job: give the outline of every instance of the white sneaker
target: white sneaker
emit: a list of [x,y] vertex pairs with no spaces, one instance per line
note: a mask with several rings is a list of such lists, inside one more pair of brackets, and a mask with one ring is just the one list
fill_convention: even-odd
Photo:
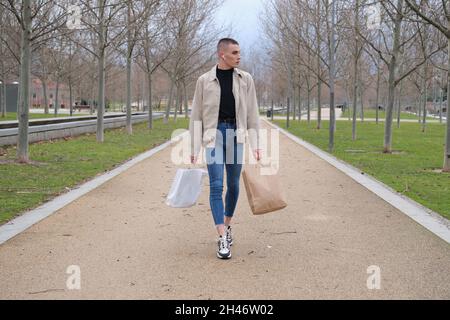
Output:
[[221,259],[227,259],[231,258],[231,253],[226,237],[226,235],[222,236],[221,236],[218,241],[218,246],[217,257]]
[[231,226],[229,226],[225,228],[226,234],[226,238],[229,245],[231,246],[233,245],[233,241],[232,236]]

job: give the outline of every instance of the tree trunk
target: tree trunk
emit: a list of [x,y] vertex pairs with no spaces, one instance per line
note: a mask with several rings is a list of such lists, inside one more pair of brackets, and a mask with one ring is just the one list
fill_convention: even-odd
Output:
[[[349,122],[351,119],[350,107],[349,105],[347,109],[349,110],[347,110],[348,120]],[[353,116],[353,111],[352,114]],[[348,100],[350,100],[349,98]]]
[[420,100],[417,103],[417,107],[418,121],[419,125],[421,122],[422,106],[423,92],[422,90],[422,92],[418,100]]
[[384,140],[384,144],[383,153],[391,153],[392,131],[392,116],[394,104],[395,94],[395,86],[394,82],[395,72],[395,59],[393,55],[389,67],[389,74],[388,97],[388,104],[385,111],[385,127]]
[[0,105],[1,113],[1,117],[4,118],[6,117],[6,84],[5,80],[2,80],[2,84],[1,89],[2,90],[0,95],[1,95]]
[[330,116],[329,139],[329,151],[331,154],[334,150],[334,145],[335,123],[335,108],[334,104],[335,94],[335,38],[335,30],[336,0],[332,0],[331,25],[331,40],[329,53],[330,77]]
[[398,90],[397,107],[397,128],[400,128],[401,110],[401,103],[403,87],[403,82],[401,82],[400,85],[399,92]]
[[296,99],[295,88],[294,83],[291,91],[292,93],[292,103],[293,109],[292,107],[293,113],[293,119],[295,122],[296,118]]
[[320,56],[321,52],[320,47],[320,1],[317,1],[317,15],[316,20],[317,18],[316,33],[316,40],[318,44],[317,57],[317,69],[318,93],[317,91],[318,97],[318,102],[317,119],[318,123],[317,124],[317,129],[321,129],[321,85],[320,72],[321,68],[320,63]]
[[[380,123],[379,122],[379,106],[380,86],[380,66],[381,60],[379,56],[378,58],[377,71],[377,75],[376,94],[376,124]],[[381,47],[381,29],[379,29],[378,32],[378,46]]]
[[153,116],[152,97],[152,77],[151,72],[148,72],[147,70],[147,78],[148,104],[149,113],[148,116],[148,129],[152,129],[153,127]]
[[183,90],[182,85],[180,82],[177,88],[178,95],[177,93],[178,100],[177,104],[178,108],[178,114],[181,115],[183,114]]
[[183,87],[184,99],[185,115],[185,119],[189,118],[188,117],[188,100],[186,84],[187,83],[183,82]]
[[308,86],[307,99],[307,120],[309,125],[310,123],[311,118],[310,115],[310,102],[312,101],[310,101],[311,92]]
[[302,87],[298,86],[298,120],[300,123],[302,116],[302,101],[301,92],[301,88]]
[[98,83],[99,87],[98,90],[97,113],[97,131],[96,135],[97,139],[97,142],[104,142],[104,121],[103,121],[105,106],[105,98],[104,94],[105,84],[105,56],[104,49],[101,49],[98,64],[99,78]]
[[[5,63],[3,59],[0,59],[0,79],[1,83],[0,88],[0,109],[1,117],[4,118],[6,117],[6,84]],[[3,37],[3,28],[0,28],[0,39],[4,38]]]
[[98,68],[99,77],[98,82],[98,90],[97,113],[97,132],[96,134],[97,142],[104,142],[104,123],[105,99],[105,54],[106,56],[105,41],[106,43],[105,34],[104,18],[105,10],[105,0],[99,0],[99,35]]
[[148,110],[145,107],[145,99],[146,95],[145,88],[146,90],[146,85],[144,80],[140,80],[139,78],[139,81],[142,85],[141,84],[142,88],[142,109],[141,109],[137,111],[141,111],[144,112]]
[[289,120],[290,114],[289,116],[290,110],[290,99],[288,96],[287,101],[287,115],[286,113],[287,118],[286,123],[286,127],[289,128]]
[[43,89],[44,108],[44,113],[49,115],[48,93],[47,95],[47,83],[46,79],[43,79],[41,80]]
[[90,95],[90,115],[92,115],[94,111],[94,102],[95,104],[94,97],[94,81],[93,79],[92,83]]
[[[126,105],[126,129],[128,134],[131,135],[133,130],[132,126],[131,113],[131,107],[132,91],[131,87],[132,77],[132,58],[133,50],[132,43],[131,20],[131,1],[128,1],[127,4],[127,58],[126,56],[127,63],[127,81],[126,88],[127,92]],[[140,94],[139,93],[138,106],[139,110],[139,106]]]
[[[360,109],[360,114],[361,122],[364,122],[364,92],[361,84],[361,80],[359,80],[359,91]],[[360,69],[359,75],[361,75],[361,71]]]
[[364,122],[364,91],[363,89],[361,77],[362,77],[362,71],[361,62],[359,58],[358,60],[358,72],[357,76],[358,86],[358,97],[360,109],[359,110],[360,114],[360,118],[361,122]]
[[439,122],[442,123],[442,113],[443,97],[443,92],[442,88],[440,88],[440,92],[439,109]]
[[174,120],[175,124],[177,122],[177,118],[179,103],[179,96],[180,92],[179,87],[179,83],[177,83],[176,88],[175,94],[175,98],[174,115]]
[[291,89],[290,88],[291,95],[290,93],[292,103],[293,119],[294,121],[296,118],[296,105],[295,92],[295,88],[294,79],[292,76]]
[[274,119],[274,113],[273,115],[274,111],[274,102],[272,98],[271,105],[271,119],[272,123]]
[[427,82],[427,63],[425,63],[423,69],[424,74],[423,75],[423,89],[424,95],[423,100],[422,127],[422,132],[424,132],[426,131],[426,127],[427,107],[427,97],[428,93]]
[[170,89],[168,102],[166,108],[165,116],[164,119],[164,123],[167,124],[169,120],[170,115],[170,111],[173,97],[174,84],[175,85],[173,80],[171,80],[171,84]]
[[318,101],[317,108],[318,106],[317,115],[317,119],[318,123],[317,124],[317,129],[321,129],[321,81],[322,80],[318,79],[319,83],[318,84]]
[[354,16],[355,18],[355,24],[354,29],[355,35],[355,44],[353,62],[353,107],[352,130],[352,140],[356,140],[356,120],[357,114],[356,116],[357,109],[359,81],[358,72],[359,62],[358,64],[359,58],[359,41],[358,37],[359,15],[359,0],[356,0]]
[[30,43],[32,22],[31,13],[31,0],[23,0],[22,4],[23,6],[23,27],[21,39],[20,75],[20,88],[19,93],[18,116],[18,135],[17,158],[18,162],[23,163],[27,163],[29,160],[28,145],[28,132],[29,110],[29,104],[30,98],[29,94],[30,80],[30,72],[31,56]]
[[55,100],[54,113],[55,117],[57,116],[59,107],[59,83],[60,79],[59,78],[59,74],[57,77],[55,93]]
[[398,92],[397,90],[396,105],[396,112],[397,128],[401,127],[400,126],[400,100],[401,92],[401,88],[399,88]]
[[435,116],[437,112],[437,90],[435,82],[433,80],[433,110]]
[[73,84],[71,79],[70,77],[68,82],[69,86],[69,108],[70,116],[74,115],[73,114]]
[[[145,62],[146,66],[145,71],[147,76],[148,110],[148,128],[150,131],[153,127],[153,108],[152,104],[153,100],[152,93],[152,63],[150,55],[150,41],[149,30],[148,32],[149,27],[147,24],[145,27],[145,35],[146,35],[144,43],[144,48],[143,46],[144,52]],[[159,103],[158,108],[159,109],[161,101],[160,99]]]
[[394,104],[395,94],[395,85],[397,70],[397,62],[399,54],[400,48],[400,37],[401,27],[403,16],[403,0],[398,0],[397,5],[397,13],[394,13],[396,17],[394,23],[393,45],[393,49],[391,59],[389,65],[388,98],[388,102],[386,110],[385,131],[384,136],[384,140],[383,153],[392,153],[392,121]]
[[[447,71],[447,97],[446,120],[446,134],[445,143],[444,158],[443,171],[446,172],[450,172],[450,98],[450,66]],[[448,52],[450,52],[450,38],[448,38]],[[450,54],[448,54],[448,67],[450,64]],[[448,24],[450,27],[450,17],[448,20]]]
[[[353,91],[352,114],[352,140],[356,140],[357,136],[356,135],[356,128],[357,108],[357,103],[358,83],[357,77],[358,75],[358,59],[356,58],[354,60],[354,65],[353,63],[354,68],[353,79]],[[358,52],[358,47],[356,47],[355,52],[355,58],[357,56]]]
[[127,92],[126,105],[126,127],[127,133],[131,135],[132,133],[131,109],[131,96],[132,96],[131,92],[132,70],[131,51],[130,44],[128,45],[127,66],[127,81],[126,88]]
[[[311,94],[311,75],[310,77],[311,72],[309,68],[308,67],[307,74],[306,82],[307,84],[307,116],[308,126],[310,123],[310,112]],[[308,65],[311,65],[311,54],[309,46],[308,49]]]
[[[293,92],[292,87],[293,89],[293,83],[292,70],[290,61],[287,61],[288,69],[288,98],[292,101]],[[289,118],[289,114],[288,112],[288,116]],[[288,50],[290,50],[289,48]],[[295,107],[295,104],[294,105]]]

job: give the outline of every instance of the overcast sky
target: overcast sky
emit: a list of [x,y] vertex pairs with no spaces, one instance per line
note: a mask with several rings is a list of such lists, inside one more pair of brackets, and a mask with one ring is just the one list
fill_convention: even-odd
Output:
[[246,48],[252,46],[253,42],[257,39],[262,29],[257,15],[261,12],[266,0],[225,0],[217,13],[216,20],[219,25],[223,24],[226,25],[232,24],[234,32],[232,38],[236,39],[240,44],[241,48]]

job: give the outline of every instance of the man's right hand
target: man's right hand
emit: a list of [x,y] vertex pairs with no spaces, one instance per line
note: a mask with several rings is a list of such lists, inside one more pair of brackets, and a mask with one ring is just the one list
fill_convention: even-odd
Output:
[[197,160],[197,157],[192,155],[191,156],[191,164],[195,164]]

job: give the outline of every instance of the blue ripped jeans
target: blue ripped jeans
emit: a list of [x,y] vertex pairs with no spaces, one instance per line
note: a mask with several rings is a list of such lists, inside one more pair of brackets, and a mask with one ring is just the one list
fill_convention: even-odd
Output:
[[[236,123],[218,122],[215,146],[214,148],[206,148],[206,157],[210,186],[210,204],[215,226],[224,224],[224,216],[233,217],[239,195],[239,183],[242,166],[243,152],[243,143],[237,143],[236,132]],[[227,177],[227,190],[225,198],[225,208],[222,196],[223,192],[224,166],[225,165]]]

